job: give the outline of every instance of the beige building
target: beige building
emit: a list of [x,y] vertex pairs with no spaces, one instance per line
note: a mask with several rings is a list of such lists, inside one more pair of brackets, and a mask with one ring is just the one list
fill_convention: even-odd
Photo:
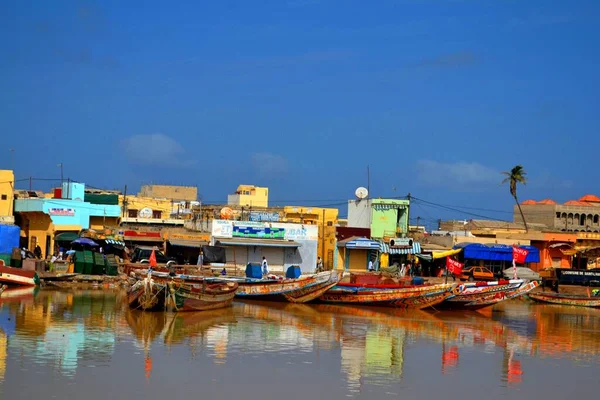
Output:
[[161,185],[142,185],[138,196],[143,198],[164,199],[168,199],[177,202],[189,202],[196,201],[198,197],[198,192],[197,187],[187,186]]
[[[542,224],[552,230],[562,231],[583,232],[600,232],[600,198],[593,195],[586,195],[577,200],[568,201],[563,204],[558,204],[552,200],[546,199],[541,201],[527,200],[521,203],[521,207],[526,221],[528,225],[537,224]],[[522,219],[518,208],[515,204],[514,209],[514,221],[522,224]]]
[[251,207],[268,208],[268,188],[264,187],[259,187],[252,185],[239,185],[235,193],[228,195],[228,205],[247,207]]

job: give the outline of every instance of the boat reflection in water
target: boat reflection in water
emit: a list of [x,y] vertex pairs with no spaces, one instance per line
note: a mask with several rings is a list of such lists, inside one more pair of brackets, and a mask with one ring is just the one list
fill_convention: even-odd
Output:
[[[229,398],[243,392],[241,388],[266,373],[272,375],[268,397],[279,398],[300,375],[311,381],[308,392],[327,389],[331,399],[349,396],[383,397],[406,391],[419,391],[426,399],[451,387],[464,387],[475,373],[494,398],[506,395],[500,390],[538,390],[537,383],[552,366],[560,362],[562,374],[586,372],[579,365],[600,365],[600,310],[550,306],[510,300],[492,309],[476,312],[428,312],[342,305],[314,305],[266,302],[235,302],[231,308],[195,313],[149,313],[128,309],[123,291],[49,291],[42,289],[33,296],[0,303],[0,397],[11,398],[16,393],[31,399],[50,392],[67,398],[81,396],[68,381],[75,379],[90,383],[88,368],[95,368],[95,374],[112,373],[110,378],[124,395],[136,395],[144,391],[146,395],[184,397],[191,382],[215,387],[209,398]],[[42,386],[25,385],[20,377],[24,369],[39,374],[54,371],[53,378]],[[546,392],[544,398],[560,398],[564,393]],[[288,400],[299,398],[300,393],[290,393]],[[162,392],[166,378],[170,392]],[[495,371],[482,375],[481,370]]]

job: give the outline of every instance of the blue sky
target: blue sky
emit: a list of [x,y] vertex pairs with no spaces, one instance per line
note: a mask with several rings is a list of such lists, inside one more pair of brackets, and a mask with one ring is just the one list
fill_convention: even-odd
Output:
[[[0,168],[11,168],[10,148],[14,149],[16,177],[59,178],[58,162],[64,163],[64,175],[97,187],[135,189],[147,182],[197,185],[204,201],[220,202],[241,183],[269,186],[273,203],[290,201],[331,204],[353,197],[355,187],[367,184],[367,164],[371,171],[371,191],[373,196],[400,196],[408,193],[436,204],[460,206],[486,216],[511,219],[512,203],[507,187],[500,186],[501,172],[520,162],[529,174],[529,184],[519,189],[521,198],[568,200],[589,193],[600,194],[600,181],[596,179],[600,134],[598,52],[600,5],[597,1],[427,0],[379,1],[371,5],[363,1],[278,0],[268,1],[177,2],[173,3],[105,1],[5,2],[0,7],[0,127],[5,144]],[[411,213],[424,219],[472,217],[422,204]],[[47,189],[52,183],[36,180],[37,187]]]

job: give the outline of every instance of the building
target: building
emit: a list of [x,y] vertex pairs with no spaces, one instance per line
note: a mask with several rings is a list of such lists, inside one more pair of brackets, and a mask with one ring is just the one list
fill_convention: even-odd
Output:
[[[527,224],[534,223],[542,224],[553,230],[561,231],[584,232],[600,232],[600,198],[594,195],[586,195],[577,200],[572,200],[568,201],[563,204],[558,204],[549,198],[541,201],[527,200],[521,203],[521,208]],[[516,204],[514,207],[514,220],[518,223],[522,223],[522,217]]]
[[138,194],[139,197],[143,198],[168,199],[177,202],[194,202],[198,200],[198,192],[197,187],[189,186],[159,185],[142,185]]
[[348,201],[348,227],[367,228],[371,229],[371,238],[375,238],[380,239],[398,237],[406,237],[409,232],[409,212],[410,200],[388,199],[358,199]]
[[252,185],[239,185],[235,193],[228,195],[228,205],[260,208],[268,208],[268,188],[264,187],[259,187]]
[[14,212],[13,208],[14,204],[14,174],[12,170],[0,170],[0,224],[14,224]]
[[337,270],[341,270],[353,272],[366,272],[370,260],[375,262],[378,258],[381,247],[381,243],[377,241],[364,237],[358,237],[354,236],[337,242],[335,256],[335,261],[334,268]]
[[325,269],[332,269],[334,264],[334,255],[336,243],[336,228],[339,209],[329,208],[308,207],[294,206],[286,206],[284,209],[285,216],[283,220],[285,222],[308,225],[316,225],[318,228],[318,234],[319,238],[318,243],[317,255],[322,258]]
[[261,263],[263,255],[267,259],[271,272],[284,272],[292,265],[299,266],[303,273],[314,272],[316,266],[317,254],[318,226],[284,223],[271,223],[244,221],[220,220],[212,220],[212,244],[226,248],[226,265],[231,268],[244,269],[248,263]]
[[104,226],[118,226],[121,215],[121,209],[118,205],[110,204],[95,204],[85,201],[85,183],[65,182],[60,191],[55,191],[53,198],[41,197],[35,192],[25,192],[21,197],[16,199],[14,207],[15,215],[15,221],[21,229],[21,246],[32,250],[39,244],[42,250],[43,257],[47,257],[55,251],[55,243],[72,241],[81,230],[91,228],[91,221]]

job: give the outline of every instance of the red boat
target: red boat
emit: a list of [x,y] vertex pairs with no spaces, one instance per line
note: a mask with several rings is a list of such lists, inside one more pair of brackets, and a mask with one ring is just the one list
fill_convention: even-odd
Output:
[[39,285],[40,281],[38,276],[35,271],[24,270],[20,268],[16,268],[4,266],[0,266],[0,284],[5,283],[9,285],[34,286]]

